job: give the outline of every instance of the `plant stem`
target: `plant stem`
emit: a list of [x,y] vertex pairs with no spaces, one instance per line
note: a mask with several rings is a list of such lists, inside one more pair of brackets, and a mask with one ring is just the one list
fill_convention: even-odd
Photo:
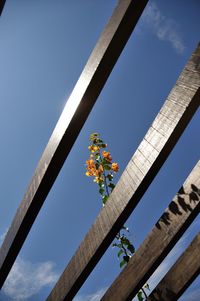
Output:
[[141,289],[145,297],[146,300],[148,297],[144,289],[143,290],[143,286]]
[[123,244],[122,242],[122,248],[124,251],[125,255],[129,257],[129,254],[128,254],[126,249]]
[[[109,197],[109,190],[108,189],[106,177],[105,171],[103,168],[104,182],[106,189],[107,196]],[[99,155],[102,163],[102,158],[100,152],[99,153]]]
[[109,193],[107,183],[105,172],[106,171],[103,171],[104,179],[105,186],[106,188],[107,195],[109,198]]

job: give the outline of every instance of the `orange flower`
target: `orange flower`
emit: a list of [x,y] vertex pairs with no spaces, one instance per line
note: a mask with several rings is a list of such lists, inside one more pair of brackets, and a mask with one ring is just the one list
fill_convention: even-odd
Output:
[[104,151],[102,153],[103,157],[107,159],[108,161],[112,161],[112,156],[111,158],[110,152]]
[[99,183],[103,181],[103,178],[99,177],[95,177],[94,182]]
[[116,163],[112,163],[111,168],[113,171],[118,172],[119,168],[118,164]]
[[94,160],[92,159],[90,159],[86,161],[86,163],[89,167],[90,166],[94,165]]
[[90,145],[89,147],[88,145],[88,149],[93,153],[99,150],[99,147],[94,145]]
[[86,161],[87,166],[87,170],[86,175],[89,176],[97,176],[98,174],[98,170],[97,172],[96,167],[93,159],[90,159]]

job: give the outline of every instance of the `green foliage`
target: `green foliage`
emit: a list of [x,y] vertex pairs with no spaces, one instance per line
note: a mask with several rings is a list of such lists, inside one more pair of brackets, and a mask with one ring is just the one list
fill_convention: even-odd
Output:
[[100,155],[98,153],[94,155],[95,158],[98,163],[100,162]]
[[128,263],[123,259],[120,263],[120,268],[121,268]]
[[142,290],[141,290],[137,293],[137,297],[139,301],[143,301],[144,300]]
[[104,169],[107,170],[111,170],[111,167],[107,164],[103,164]]
[[130,257],[128,255],[124,255],[126,256],[123,256],[123,258],[128,264]]
[[[107,145],[100,137],[99,133],[92,133],[89,138],[91,143],[88,148],[90,151],[90,158],[86,161],[87,167],[86,175],[90,177],[90,176],[94,177],[94,181],[98,185],[99,193],[101,196],[102,205],[104,206],[108,200],[110,193],[114,190],[115,186],[113,182],[114,175],[119,169],[117,163],[112,163],[112,158],[110,152],[106,151]],[[135,252],[135,248],[128,238],[126,234],[130,232],[126,226],[123,226],[117,235],[116,235],[114,243],[112,245],[114,248],[118,248],[117,256],[120,261],[120,268],[124,267],[129,261]],[[149,289],[148,283],[142,288],[137,294],[138,301],[144,301],[143,294],[146,294],[144,288]]]
[[113,181],[113,174],[110,174],[110,173],[106,176],[110,182]]
[[102,200],[104,205],[106,203],[108,199],[108,196],[107,195],[103,195]]
[[127,247],[127,248],[133,255],[135,253],[135,249],[133,245],[130,243]]
[[101,189],[100,187],[99,192],[102,196],[105,192],[106,191],[102,188]]
[[144,288],[148,289],[149,291],[150,289],[149,284],[147,282],[144,286]]
[[119,257],[123,254],[123,249],[120,249],[118,253],[117,254],[118,258]]
[[121,248],[122,246],[122,244],[120,243],[113,243],[112,246],[115,247]]
[[113,190],[115,187],[116,186],[112,183],[109,183],[108,186],[109,187]]

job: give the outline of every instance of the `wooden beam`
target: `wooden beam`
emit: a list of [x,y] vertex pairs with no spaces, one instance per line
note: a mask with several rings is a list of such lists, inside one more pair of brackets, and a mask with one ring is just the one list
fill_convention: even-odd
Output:
[[72,300],[72,299],[111,243],[118,232],[134,209],[163,164],[195,112],[199,106],[200,102],[200,89],[198,89],[200,85],[200,46],[198,46],[179,78],[175,86],[172,90],[167,100],[164,104],[146,135],[133,156],[112,193],[106,205],[101,211],[93,225],[82,242],[47,299],[47,301],[55,301]]
[[6,0],[0,0],[0,17],[2,13],[2,11],[3,10]]
[[[132,300],[141,287],[142,287],[176,243],[198,214],[200,210],[200,161],[199,161],[183,185],[179,192],[174,198],[147,237],[130,260],[128,264],[116,279],[101,299],[103,301],[109,301],[113,300],[118,301],[127,301]],[[163,300],[162,298],[158,300]]]
[[0,288],[1,288],[21,248],[39,211],[57,176],[91,110],[107,79],[124,47],[146,5],[149,0],[120,0],[90,57],[73,91],[69,98],[62,114],[58,122],[39,162],[34,175],[18,209],[0,250]]
[[177,261],[156,287],[151,293],[147,299],[147,301],[177,301],[180,297],[195,279],[200,273],[200,232],[194,239],[190,245],[180,257]]

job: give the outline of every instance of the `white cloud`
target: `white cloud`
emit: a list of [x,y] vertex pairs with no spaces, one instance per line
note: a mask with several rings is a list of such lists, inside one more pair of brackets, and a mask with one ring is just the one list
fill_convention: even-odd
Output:
[[[54,270],[54,263],[50,262],[45,262],[34,264],[28,261],[19,258],[15,263],[2,289],[5,294],[10,297],[12,301],[26,301],[32,296],[38,293],[45,286],[53,284],[58,280],[58,274]],[[186,233],[179,241],[176,245],[157,269],[148,281],[151,291],[152,291],[174,263],[180,255],[185,249],[189,238],[191,239],[193,233],[199,231],[200,222],[200,218],[197,218],[191,226]],[[72,300],[77,301],[100,301],[107,289],[108,288],[102,288],[93,294],[83,295],[79,295]],[[199,301],[200,289],[194,289],[193,291],[186,293],[179,301]],[[7,231],[7,229],[0,237],[4,237]],[[133,300],[137,300],[135,297]]]
[[183,53],[185,46],[182,39],[181,35],[178,32],[178,25],[175,21],[171,19],[166,17],[160,10],[154,2],[153,2],[149,4],[148,4],[146,8],[142,17],[143,22],[147,24],[150,29],[152,30],[159,40],[166,41],[168,41],[171,45],[176,51],[179,54]]
[[55,283],[58,278],[57,272],[54,272],[54,265],[51,261],[34,264],[28,261],[24,260],[20,258],[15,263],[2,289],[4,293],[14,301],[21,301],[28,300],[28,298],[36,294],[45,286]]
[[77,296],[72,300],[77,301],[100,301],[104,294],[107,289],[108,288],[103,288],[99,290],[93,294],[87,295],[83,295]]

